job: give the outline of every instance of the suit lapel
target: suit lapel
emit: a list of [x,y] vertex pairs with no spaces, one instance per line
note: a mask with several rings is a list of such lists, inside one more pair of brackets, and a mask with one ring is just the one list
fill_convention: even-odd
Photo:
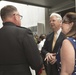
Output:
[[53,52],[55,51],[56,52],[57,51],[57,47],[58,47],[62,37],[62,32],[61,32],[56,42]]
[[51,33],[51,34],[48,39],[48,44],[47,49],[50,51],[48,52],[52,52],[52,45],[54,33]]

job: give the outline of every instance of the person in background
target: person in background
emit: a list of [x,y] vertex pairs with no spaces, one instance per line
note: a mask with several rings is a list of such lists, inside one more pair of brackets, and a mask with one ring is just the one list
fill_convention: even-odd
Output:
[[45,34],[41,34],[39,38],[39,42],[40,41],[37,45],[40,52],[41,53],[42,48],[44,44],[46,37],[46,35]]
[[[65,37],[65,36],[62,32],[61,25],[62,27],[62,17],[57,13],[52,13],[50,16],[50,23],[51,27],[53,30],[53,32],[47,35],[46,40],[42,49],[41,52],[42,55],[44,60],[44,64],[47,75],[58,75],[58,72],[56,60],[56,54],[58,51],[58,49]],[[55,37],[55,33],[56,35],[56,40],[54,39]],[[53,46],[53,44],[54,44],[54,45]]]
[[37,44],[38,44],[38,40],[39,36],[36,34],[34,35],[34,39],[36,43]]
[[60,49],[57,54],[57,59],[58,67],[60,74],[58,75],[76,75],[76,13],[74,12],[69,12],[65,14],[63,18],[62,30],[63,32],[66,36],[66,38],[63,42],[61,47],[60,48]]
[[0,30],[0,75],[32,75],[29,67],[30,67],[35,70],[36,70],[37,73],[40,73],[40,71],[43,66],[43,62],[39,52],[36,44],[31,31],[29,29],[22,27],[21,26],[21,19],[22,17],[18,11],[17,8],[11,5],[6,5],[8,6],[4,6],[1,10],[0,12],[1,18],[3,22],[3,26]]
[[[37,44],[38,48],[39,51],[41,56],[42,56],[41,51],[43,46],[46,39],[46,35],[45,34],[41,34],[39,37],[39,43]],[[43,65],[43,69],[41,75],[45,73],[46,75],[44,64]]]

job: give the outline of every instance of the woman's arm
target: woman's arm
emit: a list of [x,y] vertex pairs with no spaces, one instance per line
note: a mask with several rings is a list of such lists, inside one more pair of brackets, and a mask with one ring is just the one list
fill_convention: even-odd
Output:
[[72,75],[73,70],[74,72],[75,59],[75,52],[74,48],[72,44],[69,40],[65,39],[62,44],[61,53],[60,51],[61,61],[61,74],[59,75]]

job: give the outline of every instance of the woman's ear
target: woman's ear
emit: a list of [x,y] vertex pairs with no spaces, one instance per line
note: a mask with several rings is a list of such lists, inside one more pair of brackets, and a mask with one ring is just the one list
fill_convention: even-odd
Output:
[[71,21],[70,26],[73,27],[74,23],[72,22]]

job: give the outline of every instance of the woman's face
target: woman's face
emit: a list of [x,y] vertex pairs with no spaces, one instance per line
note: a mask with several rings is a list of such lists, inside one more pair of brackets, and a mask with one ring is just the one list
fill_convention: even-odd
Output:
[[66,17],[63,18],[62,29],[63,33],[66,34],[71,30],[73,25],[72,26],[72,22],[71,24]]
[[63,23],[62,26],[62,30],[64,34],[66,34],[70,31],[70,27],[69,23]]

